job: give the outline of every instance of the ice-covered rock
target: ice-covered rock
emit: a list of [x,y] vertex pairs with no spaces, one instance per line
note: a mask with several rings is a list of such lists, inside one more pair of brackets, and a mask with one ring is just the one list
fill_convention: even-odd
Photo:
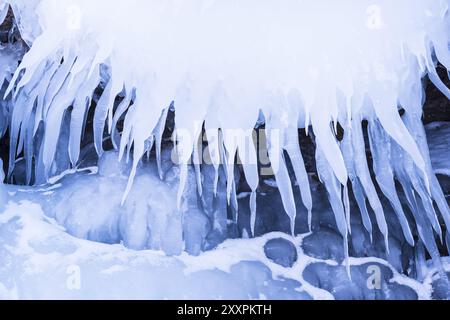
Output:
[[[407,286],[392,282],[393,274],[390,268],[383,265],[375,263],[369,263],[351,267],[351,280],[347,275],[345,268],[341,266],[332,266],[322,263],[315,263],[306,268],[304,276],[307,281],[328,291],[333,293],[333,296],[338,300],[396,300],[400,299],[413,300],[418,298],[417,292]],[[370,278],[371,275],[379,276],[379,278]]]
[[344,247],[342,243],[342,236],[337,232],[325,227],[322,227],[318,230],[317,230],[303,240],[302,247],[306,255],[325,260],[331,260],[338,261],[340,264],[345,258]]
[[267,242],[264,246],[264,250],[265,254],[269,259],[278,264],[284,267],[288,268],[292,267],[297,260],[298,256],[296,247],[293,243],[285,239],[280,238],[278,239],[272,239]]

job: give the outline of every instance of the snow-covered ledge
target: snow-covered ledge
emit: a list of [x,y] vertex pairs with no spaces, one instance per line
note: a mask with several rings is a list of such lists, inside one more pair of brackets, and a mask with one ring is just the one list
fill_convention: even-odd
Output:
[[[357,277],[358,298],[383,298],[365,291],[362,271],[354,267],[372,263],[383,265],[393,274],[383,284],[396,283],[412,289],[413,295],[401,289],[398,298],[431,298],[435,273],[435,297],[445,298],[449,288],[444,240],[449,247],[450,208],[435,174],[449,174],[447,131],[442,129],[431,142],[436,148],[430,152],[422,120],[425,77],[449,99],[450,92],[436,71],[437,64],[450,69],[449,36],[449,0],[269,1],[130,1],[125,4],[112,0],[8,0],[0,5],[0,24],[11,9],[22,40],[0,43],[0,136],[4,136],[9,155],[4,157],[8,185],[0,187],[0,227],[16,241],[4,236],[0,254],[25,267],[45,258],[25,230],[35,223],[52,234],[58,233],[57,241],[47,239],[48,234],[39,235],[38,241],[48,242],[47,255],[57,254],[59,243],[86,244],[85,257],[62,254],[60,268],[70,259],[90,259],[90,246],[101,248],[116,258],[125,252],[137,259],[143,255],[168,254],[167,262],[183,262],[188,270],[192,264],[210,266],[209,259],[230,265],[229,255],[252,261],[252,253],[270,270],[270,277],[292,279],[305,297],[324,298],[338,284],[330,283],[328,289],[314,287],[313,281],[326,287],[323,277],[343,267],[346,282]],[[293,245],[297,261],[280,271],[267,261],[270,252],[285,253]],[[11,270],[0,269],[0,281],[5,295],[23,297],[21,288],[13,287]],[[274,231],[283,231],[275,236],[289,240],[263,252]],[[301,147],[309,143],[315,147],[312,157]],[[427,138],[438,130],[430,125]],[[113,246],[85,242],[72,236]],[[153,251],[139,254],[129,249]],[[433,262],[427,265],[425,250]],[[339,250],[331,250],[337,239]],[[100,296],[110,291],[103,286]],[[166,297],[157,290],[154,297]]]

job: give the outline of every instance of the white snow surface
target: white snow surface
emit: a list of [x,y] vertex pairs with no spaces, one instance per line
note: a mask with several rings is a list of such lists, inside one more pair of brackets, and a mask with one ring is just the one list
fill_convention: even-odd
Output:
[[[333,299],[333,293],[309,284],[303,277],[304,269],[312,264],[321,263],[331,266],[339,266],[334,260],[322,260],[309,257],[303,253],[300,246],[305,235],[294,238],[285,234],[275,233],[268,234],[260,238],[239,240],[228,240],[215,250],[194,257],[186,254],[176,257],[170,257],[158,251],[133,251],[121,245],[107,245],[78,239],[69,235],[53,220],[45,216],[39,204],[26,200],[17,202],[10,201],[4,212],[0,214],[0,256],[3,261],[9,261],[0,267],[0,299],[102,299],[106,298],[165,299],[255,299],[262,298],[313,299]],[[394,273],[390,283],[407,287],[417,294],[418,299],[430,299],[432,291],[431,283],[436,272],[431,267],[422,283],[399,274],[385,260],[374,258],[352,258],[349,263],[353,266],[376,264],[386,266]],[[263,247],[267,241],[276,238],[285,238],[297,245],[299,258],[292,268],[284,268],[274,263],[265,257]],[[294,287],[285,289],[284,296],[272,286],[277,279],[282,285],[289,279],[296,281]],[[251,262],[257,262],[256,267],[239,272],[239,264],[252,266]],[[72,275],[80,275],[79,286],[72,287]],[[266,269],[271,271],[263,276],[249,278],[249,272],[264,274]],[[446,267],[450,272],[450,264],[445,263]]]

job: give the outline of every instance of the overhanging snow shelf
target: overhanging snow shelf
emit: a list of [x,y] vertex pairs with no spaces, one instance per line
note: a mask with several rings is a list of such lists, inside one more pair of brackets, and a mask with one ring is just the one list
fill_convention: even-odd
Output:
[[[235,243],[250,243],[256,251],[243,250],[238,257],[253,261],[257,251],[263,264],[268,262],[273,276],[295,279],[306,297],[323,298],[338,284],[319,277],[343,268],[346,281],[355,278],[365,286],[360,266],[376,261],[392,274],[384,280],[410,289],[389,287],[391,296],[429,298],[448,298],[449,286],[444,257],[450,245],[450,210],[432,164],[422,117],[426,83],[430,82],[450,99],[450,92],[435,68],[450,69],[450,21],[448,0],[242,1],[179,1],[51,0],[1,0],[0,9],[1,30],[5,35],[0,46],[0,116],[1,156],[5,164],[5,185],[0,187],[0,222],[14,230],[18,218],[25,230],[32,219],[37,219],[43,230],[61,238],[62,246],[78,241],[60,234],[48,218],[54,218],[71,236],[142,250],[162,251],[189,266],[211,263],[211,259],[240,249],[230,238],[246,238]],[[427,131],[446,141],[437,158],[444,159],[442,182],[450,167],[448,124],[440,123]],[[0,292],[12,292],[5,279],[6,271],[0,268]],[[21,212],[35,205],[41,208],[31,217]],[[366,292],[354,298],[381,298]],[[270,232],[283,232],[273,240]],[[40,241],[58,241],[39,236]]]

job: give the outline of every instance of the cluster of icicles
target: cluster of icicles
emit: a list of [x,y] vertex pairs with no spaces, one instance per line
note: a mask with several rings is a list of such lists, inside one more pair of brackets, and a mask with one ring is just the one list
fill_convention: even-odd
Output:
[[[96,104],[93,128],[96,151],[101,156],[105,128],[122,156],[132,153],[133,165],[127,194],[142,156],[155,144],[159,163],[162,136],[169,107],[174,100],[178,156],[181,164],[179,199],[184,191],[189,161],[198,156],[197,139],[206,130],[211,158],[217,172],[222,165],[226,172],[228,199],[233,202],[236,190],[233,171],[237,154],[242,160],[246,180],[253,192],[250,206],[254,223],[257,210],[255,196],[259,181],[255,146],[247,143],[258,120],[264,120],[270,158],[278,162],[275,175],[286,213],[295,222],[296,209],[293,189],[285,162],[286,154],[292,163],[305,207],[311,212],[313,206],[308,179],[299,145],[298,128],[306,128],[315,138],[317,171],[327,190],[337,224],[347,246],[350,229],[349,187],[353,191],[366,229],[372,235],[373,229],[367,206],[367,202],[375,214],[377,224],[388,246],[388,227],[367,161],[362,122],[367,119],[376,182],[395,210],[407,242],[414,246],[413,234],[397,194],[396,181],[402,186],[420,238],[438,264],[439,258],[435,237],[444,238],[435,204],[448,229],[450,225],[449,207],[431,167],[425,133],[421,121],[424,94],[422,80],[426,76],[450,99],[450,93],[436,73],[437,61],[450,70],[450,21],[448,0],[345,0],[341,1],[259,0],[197,0],[187,1],[167,0],[131,1],[99,0],[38,0],[30,1],[8,0],[0,5],[0,18],[4,17],[6,9],[11,6],[23,31],[32,30],[39,35],[23,34],[33,44],[12,76],[4,74],[8,86],[3,98],[9,101],[8,120],[0,132],[9,127],[11,152],[8,176],[12,175],[16,156],[24,152],[28,183],[35,171],[35,182],[45,182],[51,174],[63,121],[68,113],[70,133],[67,148],[72,166],[76,167],[80,156],[80,140],[86,128],[86,119],[96,88],[103,85],[103,92]],[[337,141],[335,133],[338,123],[345,130],[343,141]],[[196,172],[201,186],[201,165],[196,164]],[[124,118],[123,132],[119,132],[117,125]],[[399,115],[400,106],[406,113]]]

